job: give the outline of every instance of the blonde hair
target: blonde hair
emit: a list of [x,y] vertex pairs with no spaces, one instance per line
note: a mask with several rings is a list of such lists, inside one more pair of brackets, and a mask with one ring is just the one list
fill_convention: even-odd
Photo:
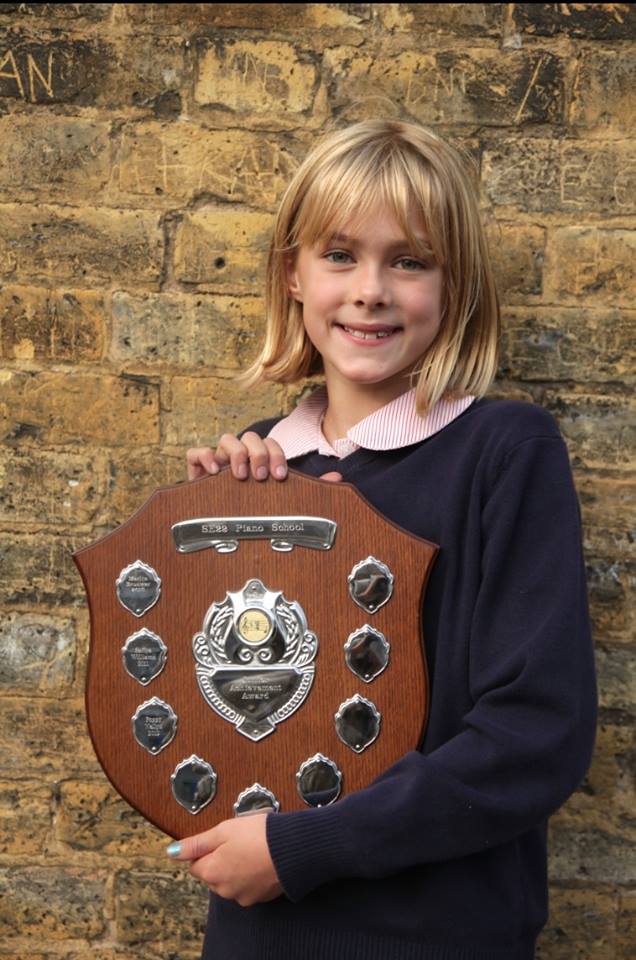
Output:
[[305,333],[301,305],[288,292],[287,266],[301,245],[312,245],[350,223],[361,220],[380,204],[391,210],[415,252],[420,247],[412,229],[420,218],[426,227],[435,260],[444,273],[441,329],[415,369],[417,410],[422,415],[444,396],[484,395],[495,376],[500,323],[499,304],[475,191],[459,153],[430,130],[414,124],[391,120],[366,120],[329,135],[312,150],[297,171],[282,198],[275,221],[269,253],[266,282],[266,338],[259,356],[241,379],[249,385],[264,381],[291,383],[322,371],[322,359]]

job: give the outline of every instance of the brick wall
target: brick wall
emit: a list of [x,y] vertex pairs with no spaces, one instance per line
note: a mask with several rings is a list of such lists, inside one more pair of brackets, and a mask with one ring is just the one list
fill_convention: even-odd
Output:
[[266,239],[277,197],[316,134],[331,126],[382,113],[422,121],[466,146],[479,161],[484,210],[502,292],[505,327],[498,393],[536,400],[555,413],[569,445],[584,514],[591,604],[598,653],[601,717],[594,765],[582,787],[552,822],[552,915],[539,950],[540,960],[628,960],[636,940],[634,607],[627,594],[633,570],[628,512],[634,501],[633,431],[634,257],[634,12],[628,4],[3,4],[0,8],[0,600],[0,952],[1,960],[150,960],[198,956],[206,895],[164,857],[165,840],[114,794],[100,770],[85,732],[82,697],[88,626],[83,590],[69,553],[124,520],[156,486],[182,478],[184,449],[264,415],[291,408],[297,388],[239,392],[234,375],[252,357],[262,329],[261,289]]

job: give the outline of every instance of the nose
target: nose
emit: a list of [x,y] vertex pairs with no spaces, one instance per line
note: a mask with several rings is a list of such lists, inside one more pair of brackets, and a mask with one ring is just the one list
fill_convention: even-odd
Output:
[[378,309],[391,304],[391,292],[387,276],[381,265],[370,263],[359,264],[353,276],[352,299],[355,305],[369,309]]

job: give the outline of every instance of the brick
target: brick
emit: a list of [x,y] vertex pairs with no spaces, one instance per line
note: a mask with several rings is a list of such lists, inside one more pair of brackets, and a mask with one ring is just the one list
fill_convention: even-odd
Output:
[[88,375],[69,373],[44,373],[36,374],[8,371],[0,375],[0,435],[11,441],[29,437],[48,444],[67,444],[79,441],[116,446],[151,443],[158,441],[158,386],[143,378]]
[[197,105],[205,106],[213,121],[226,126],[248,119],[252,127],[267,125],[268,129],[289,128],[303,122],[305,115],[313,105],[317,75],[316,67],[309,59],[309,55],[299,54],[291,43],[268,40],[218,40],[212,44],[205,38],[196,43],[198,66],[194,89],[194,98]]
[[558,300],[564,303],[584,299],[586,306],[599,305],[606,307],[616,305],[632,306],[636,292],[636,238],[631,230],[619,229],[605,229],[573,227],[565,227],[553,231],[549,237],[546,253],[545,280],[545,296],[551,300]]
[[42,204],[33,207],[23,204],[1,204],[0,209],[0,270],[11,283],[31,278],[54,282],[55,286],[72,280],[86,285],[117,281],[138,286],[156,286],[160,276],[163,252],[163,236],[156,215],[137,211],[46,206]]
[[632,521],[636,505],[636,481],[633,476],[617,475],[605,476],[584,471],[576,471],[575,480],[582,513],[584,537],[584,546],[590,555],[612,557],[617,560],[626,561],[631,557],[633,550],[633,538]]
[[200,289],[231,293],[249,293],[254,294],[262,289],[272,225],[272,215],[238,208],[225,206],[216,208],[210,207],[185,216],[178,230],[175,245],[175,277],[182,282],[197,284]]
[[68,605],[84,605],[84,593],[80,577],[71,556],[73,550],[83,544],[79,536],[76,541],[60,536],[55,536],[48,532],[45,536],[41,534],[26,536],[0,532],[0,567],[3,577],[3,604],[11,610],[18,605],[31,607],[45,605],[54,607]]
[[[190,81],[189,70],[185,62],[185,46],[181,36],[164,38],[146,30],[125,37],[111,48],[109,59],[102,59],[100,81],[95,93],[95,101],[99,106],[113,109],[124,106],[132,106],[141,113],[158,117],[179,117],[182,109],[181,96]],[[128,11],[134,5],[126,4]]]
[[[0,15],[9,13],[23,15],[26,21],[32,18],[46,19],[47,23],[57,19],[63,22],[69,20],[86,20],[90,22],[101,22],[110,18],[113,4],[103,3],[90,3],[76,4],[58,3],[17,4],[2,3],[0,7]],[[13,15],[12,22],[17,18]]]
[[127,944],[122,948],[115,945],[100,946],[94,941],[85,947],[74,945],[68,953],[62,940],[51,946],[51,952],[41,953],[33,953],[33,942],[20,939],[13,941],[14,947],[0,943],[0,960],[38,960],[160,960],[187,960],[201,960],[201,945],[183,946],[179,944],[171,946],[169,954],[158,954],[157,949],[161,950],[161,932],[158,931],[156,940],[150,943],[140,944]]
[[[612,710],[621,711],[625,714],[636,714],[636,648],[632,646],[615,646],[596,644],[596,663],[600,695],[599,701],[601,707]],[[633,838],[636,845],[636,830]]]
[[573,86],[573,98],[570,110],[570,123],[576,126],[593,127],[630,134],[636,106],[633,78],[636,67],[634,50],[628,47],[617,50],[588,50],[580,57]]
[[633,840],[629,843],[625,837],[611,835],[601,830],[587,831],[560,829],[554,828],[551,833],[549,847],[549,870],[551,878],[561,881],[589,881],[627,884],[636,882],[636,845]]
[[0,198],[7,201],[18,199],[36,202],[44,196],[49,200],[72,198],[76,200],[91,200],[102,193],[110,178],[112,162],[110,151],[109,124],[92,120],[46,115],[12,115],[0,118]]
[[595,888],[587,889],[551,888],[550,915],[547,926],[539,937],[535,960],[611,960],[615,960],[614,946],[615,932],[615,899],[612,894]]
[[631,398],[620,395],[576,393],[564,390],[558,392],[547,388],[543,393],[542,402],[556,417],[567,442],[575,466],[598,469],[615,467],[622,469],[634,468],[635,464],[633,450],[636,425]]
[[34,615],[4,614],[0,621],[0,692],[18,692],[22,690],[32,695],[38,693],[61,694],[67,691],[73,680],[76,649],[76,636],[73,622],[67,619],[59,620],[43,614]]
[[58,841],[76,850],[97,851],[106,856],[114,855],[151,857],[155,856],[165,861],[166,836],[147,822],[103,781],[66,781],[60,785],[58,808],[55,825],[55,836]]
[[40,35],[36,39],[28,28],[23,31],[19,29],[12,30],[0,38],[0,98],[14,99],[30,103],[75,103],[79,105],[87,105],[95,102],[100,76],[100,66],[109,61],[110,46],[98,40],[77,39],[73,40],[53,36],[46,38]]
[[313,4],[297,3],[275,4],[232,3],[205,5],[174,3],[149,3],[142,6],[135,4],[126,4],[126,13],[132,23],[151,24],[154,32],[177,27],[186,30],[199,28],[214,34],[219,28],[249,29],[267,34],[272,31],[286,31],[294,35],[306,33],[308,38],[318,47],[325,38],[315,34],[317,30],[327,32],[328,38],[335,30],[340,37],[344,31],[353,36],[359,33],[371,15],[370,4]]
[[403,111],[421,123],[480,123],[488,126],[540,122],[559,122],[562,117],[563,60],[550,53],[508,51],[473,48],[465,52],[451,50],[427,53],[410,50],[390,54],[359,51],[349,46],[326,51],[325,67],[330,93],[330,103],[333,110],[345,110],[352,101],[376,97],[379,90]]
[[209,379],[193,379],[174,377],[172,384],[172,398],[170,408],[163,416],[162,427],[166,444],[185,448],[193,446],[215,446],[223,433],[238,433],[256,421],[277,415],[280,408],[280,388],[262,387],[247,391],[227,382]]
[[0,98],[14,99],[28,103],[52,104],[56,103],[113,108],[128,105],[137,107],[147,113],[162,114],[162,102],[171,95],[176,104],[176,113],[180,112],[180,97],[178,91],[185,81],[184,48],[180,38],[164,38],[145,33],[129,37],[122,43],[108,42],[95,38],[60,38],[53,27],[48,37],[40,27],[36,40],[30,30],[13,29],[0,39]]
[[10,857],[13,865],[19,861],[41,856],[46,849],[49,831],[52,827],[53,806],[52,788],[21,777],[18,782],[0,782],[0,856]]
[[631,642],[635,634],[636,620],[633,597],[636,580],[636,564],[632,561],[618,559],[612,555],[587,557],[587,580],[591,617],[594,635],[601,640],[609,642]]
[[62,701],[40,698],[16,698],[2,697],[0,701],[0,715],[2,722],[0,733],[0,774],[5,779],[11,774],[15,777],[28,777],[53,775],[57,778],[81,771],[99,771],[86,728],[83,701]]
[[615,960],[632,960],[634,944],[636,940],[636,890],[619,890],[619,904],[617,922],[617,950]]
[[606,40],[626,39],[633,38],[635,34],[635,18],[630,4],[547,4],[528,3],[514,5],[512,16],[517,30],[532,36],[554,36],[562,34],[572,37]]
[[399,4],[378,4],[376,15],[383,29],[390,31],[398,36],[403,33],[409,34],[409,39],[430,43],[431,33],[437,36],[446,34],[471,38],[485,36],[498,37],[501,31],[502,12],[501,5],[491,3],[425,4],[401,3]]
[[103,456],[87,457],[85,453],[63,453],[35,448],[25,450],[6,447],[0,465],[0,522],[30,524],[37,518],[38,525],[60,525],[65,526],[89,523],[95,516],[105,494],[107,482],[105,460]]
[[223,201],[253,204],[270,209],[274,209],[305,151],[303,144],[282,134],[273,139],[269,133],[261,134],[241,130],[221,131],[206,131],[185,121],[178,123],[136,123],[123,129],[118,170],[118,191],[123,198],[160,197],[165,200],[186,202],[201,195]]
[[121,523],[143,504],[157,487],[174,484],[186,478],[185,451],[180,448],[176,454],[166,454],[163,450],[139,451],[133,457],[128,450],[123,449],[112,453],[108,463],[109,486],[100,511],[96,518],[96,522],[103,526],[113,527],[115,523]]
[[34,938],[46,942],[77,938],[96,937],[106,930],[103,914],[105,896],[105,878],[103,874],[87,874],[73,869],[33,866],[0,871],[0,934],[9,937],[18,935],[25,938]]
[[100,359],[103,348],[105,313],[104,295],[98,292],[85,290],[68,290],[4,285],[0,287],[0,342],[3,355],[9,360],[95,361]]
[[208,900],[208,888],[186,875],[178,866],[172,873],[147,872],[135,870],[118,872],[115,877],[114,893],[115,899],[115,917],[118,941],[122,943],[150,941],[155,938],[157,929],[161,931],[162,939],[191,945],[201,942],[207,914]]
[[262,300],[249,297],[236,298],[224,297],[152,295],[142,298],[120,293],[113,296],[113,339],[110,353],[114,362],[128,369],[139,369],[177,366],[219,374],[245,369],[255,357],[264,335],[264,308]]
[[623,838],[626,846],[634,846],[636,839],[636,825],[633,818],[634,805],[636,801],[636,785],[632,776],[636,745],[633,724],[627,716],[624,725],[605,722],[602,715],[597,728],[595,748],[590,768],[578,790],[574,793],[551,821],[553,833],[574,837],[577,832],[590,835],[597,834],[616,839]]
[[502,336],[500,347],[500,374],[506,377],[523,380],[580,381],[633,383],[636,369],[636,347],[634,339],[634,316],[629,311],[611,310],[606,311],[553,307],[508,307],[503,311]]
[[[41,952],[33,953],[34,943],[21,938],[13,940],[0,943],[0,960],[35,960],[157,960],[157,954],[150,952],[148,948],[140,949],[128,944],[125,950],[121,950],[115,946],[99,948],[94,941],[86,947],[76,947],[67,952],[64,941],[58,941],[51,946],[51,952],[46,946],[38,945],[47,952]],[[198,954],[173,954],[165,960],[200,960],[200,949]]]
[[587,217],[592,213],[624,216],[636,210],[634,183],[634,148],[631,142],[574,141],[551,139],[515,139],[502,140],[484,150],[482,166],[482,180],[485,192],[491,201],[499,207],[510,207],[524,211],[552,213],[556,210]]
[[545,241],[545,229],[529,225],[521,227],[519,223],[492,222],[487,225],[486,233],[498,290],[503,304],[526,302],[528,298],[540,296],[542,287],[542,270]]

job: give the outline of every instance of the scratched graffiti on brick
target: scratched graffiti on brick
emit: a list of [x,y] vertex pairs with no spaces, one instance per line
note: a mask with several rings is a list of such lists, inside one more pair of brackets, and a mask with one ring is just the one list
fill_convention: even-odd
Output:
[[17,57],[11,48],[0,55],[0,96],[15,96],[31,102],[36,102],[43,98],[54,99],[53,76],[54,50],[44,51],[42,56],[36,60],[32,53],[27,53],[22,57]]
[[197,101],[214,105],[222,105],[225,110],[263,113],[280,111],[283,106],[287,111],[298,112],[307,109],[312,103],[315,72],[313,64],[302,61],[291,44],[265,41],[259,43],[244,41],[226,47],[220,50],[210,49],[202,52],[199,80],[196,86],[195,97]]

